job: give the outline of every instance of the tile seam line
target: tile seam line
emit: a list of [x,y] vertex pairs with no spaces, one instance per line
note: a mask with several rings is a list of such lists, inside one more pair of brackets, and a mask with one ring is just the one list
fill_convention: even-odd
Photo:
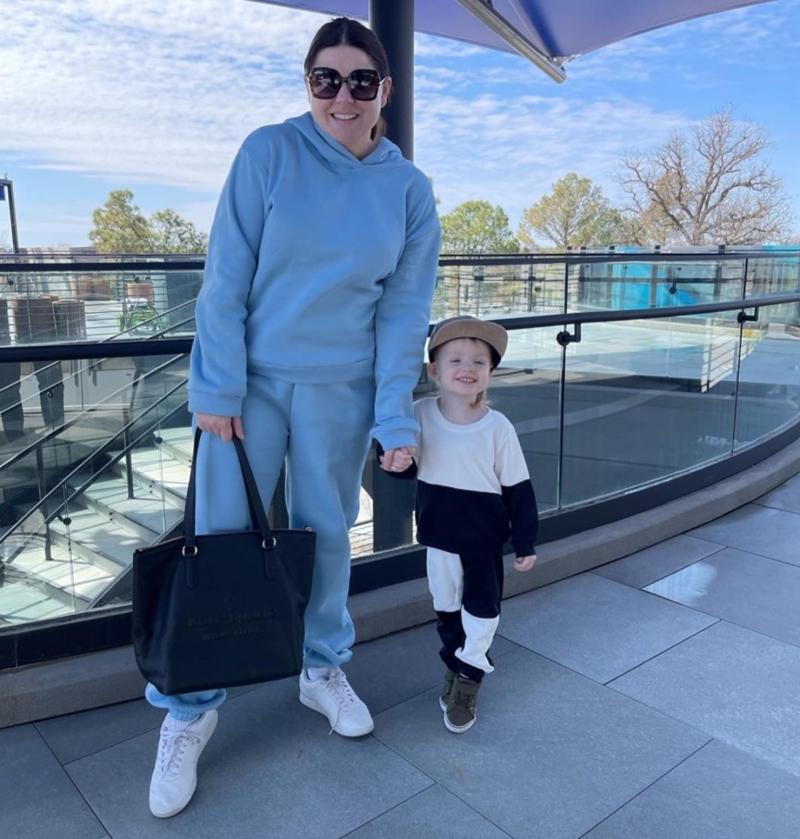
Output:
[[[570,581],[574,581],[587,574],[591,575],[603,583],[622,587],[634,591],[638,592],[644,595],[654,597],[673,606],[678,606],[686,610],[696,614],[721,620],[718,616],[712,615],[703,611],[692,607],[678,601],[672,600],[660,594],[653,592],[612,579],[600,574],[594,574],[592,569],[564,579],[555,581],[530,592],[524,592],[521,594],[529,594],[546,590],[549,586],[553,586]],[[692,565],[702,561],[706,558],[698,560],[673,573],[679,573]],[[730,547],[731,546],[721,546],[720,551]],[[761,557],[765,559],[770,559],[767,557]],[[667,578],[673,574],[668,574]],[[652,585],[655,583],[650,583],[647,585]]]
[[[112,837],[113,835],[108,827],[85,796],[77,785],[75,781],[67,770],[65,765],[61,764],[50,745],[41,733],[34,722],[34,729],[48,751],[56,762],[61,771],[71,785],[97,821],[101,828],[104,830],[107,837]],[[106,839],[102,836],[97,839]]]
[[[800,564],[790,562],[784,559],[778,558],[773,556],[769,556],[748,548],[744,548],[737,544],[727,544],[721,546],[724,548],[728,548],[738,550],[764,559],[768,559],[796,567],[800,567]],[[800,518],[799,514],[797,518]]]
[[[693,637],[703,632],[724,619],[717,616],[709,614],[653,593],[629,586],[623,583],[615,583],[646,595],[651,595],[673,606],[679,606],[699,616],[712,619],[711,623],[679,640],[623,672],[604,681],[595,678],[583,672],[577,670],[564,663],[551,658],[540,651],[530,648],[503,635],[499,631],[495,634],[523,649],[593,682],[601,686],[608,687],[611,682],[625,675]],[[612,580],[606,580],[611,583],[617,582]]]
[[644,787],[638,792],[578,837],[576,839],[585,839],[594,830],[614,816],[618,812],[626,807],[652,787],[677,769],[694,756],[714,742],[716,738],[712,737],[681,760],[680,761]]
[[781,488],[786,482],[776,487],[768,493],[766,493],[758,498],[743,505],[739,509],[743,509],[750,505],[757,506],[767,509],[774,510],[777,512],[781,512],[800,519],[800,513],[793,510],[788,510],[783,508],[770,506],[766,504],[760,503],[760,499],[773,492]]
[[[682,606],[701,615],[716,619],[714,623],[709,625],[706,629],[718,623],[726,623],[761,636],[768,639],[800,649],[800,641],[796,642],[786,640],[770,634],[762,630],[756,629],[729,618],[720,616],[695,608],[653,592],[645,592],[673,604]],[[790,563],[782,563],[783,564],[800,570],[800,566],[794,565]],[[629,670],[615,678],[619,678],[631,671]],[[677,644],[664,650],[665,653],[670,649],[674,648]],[[780,560],[770,560],[780,563]],[[758,557],[769,560],[767,557]],[[694,636],[688,636],[686,640]],[[648,662],[641,662],[643,664]]]
[[[114,742],[103,747],[71,759],[62,763],[56,756],[59,766],[64,768],[85,759],[101,753],[160,729],[161,722],[159,724]],[[226,699],[225,705],[233,703],[247,695],[265,687],[268,683],[254,685],[236,696]],[[378,714],[411,700],[434,688],[436,684],[431,685],[401,701],[383,708]],[[40,736],[46,743],[46,737],[38,728],[39,721],[32,722]],[[88,709],[84,712],[79,711],[74,713],[87,713],[95,709]],[[120,703],[112,703],[112,706],[102,706],[107,708]]]
[[[431,782],[427,788],[438,783],[435,778],[434,778],[422,769],[392,746],[383,740],[373,731],[371,738],[382,745],[386,749],[394,754],[405,763],[413,768]],[[425,790],[420,790],[421,792]]]
[[[653,661],[662,655],[674,649],[684,643],[700,635],[720,623],[725,622],[720,618],[715,618],[712,623],[689,635],[657,653],[616,676],[601,684],[605,687],[614,690],[612,682],[622,678],[643,666]],[[715,617],[710,615],[706,617]],[[620,690],[616,692],[622,693]]]
[[433,778],[426,772],[405,756],[400,753],[392,746],[382,740],[377,735],[372,736],[388,749],[432,781],[432,786],[439,786],[454,797],[465,806],[484,820],[490,823],[502,833],[512,839],[514,837],[469,803],[463,799],[455,792],[444,783]]
[[[730,625],[779,644],[782,644],[792,648],[800,650],[800,642],[797,643],[773,636],[761,630],[755,629],[727,618],[718,618],[714,623],[705,628],[709,629],[719,624],[726,624]],[[678,642],[680,643],[672,646],[670,650],[684,642]],[[690,640],[693,635],[684,640]],[[632,671],[626,671],[625,675]],[[644,661],[642,664],[648,663]],[[701,633],[694,633],[696,635]]]
[[[639,591],[644,591],[647,586],[652,585],[678,573],[698,563],[708,559],[731,546],[719,545],[716,543],[708,543],[714,545],[716,549],[705,555],[689,562],[689,563],[663,576],[652,580],[642,585],[636,585],[609,577],[604,574],[598,573],[600,569],[607,566],[599,566],[583,573],[589,573],[620,584]],[[634,555],[630,555],[608,563],[605,565],[612,565],[616,562],[620,562]]]
[[[797,511],[765,503],[760,500],[756,500],[749,503],[762,507],[766,509],[778,510],[784,512],[799,514]],[[772,491],[776,491],[780,487],[776,487],[776,490]]]
[[[154,731],[160,730],[161,722],[158,725],[147,728],[147,729],[123,738],[103,747],[71,759],[59,765],[65,768],[87,758],[97,755],[150,733]],[[224,704],[232,703],[257,690],[269,683],[264,683],[251,687],[236,696],[226,699]],[[90,713],[96,709],[89,708],[83,711],[73,712],[77,714]],[[100,707],[103,708],[126,703],[112,703],[111,705]],[[33,724],[38,726],[38,723],[44,721],[35,721]],[[126,701],[147,701],[146,700],[128,700]],[[40,733],[44,740],[46,735]],[[57,719],[57,717],[48,719]]]
[[350,836],[391,812],[416,798],[437,785],[434,780],[428,786],[412,794],[408,797],[385,810],[345,833],[338,836],[338,839],[345,839]]
[[[578,677],[587,681],[596,686],[608,688],[611,682],[648,662],[692,637],[705,631],[722,620],[718,618],[715,622],[701,629],[642,662],[633,666],[633,667],[618,676],[613,677],[606,682],[601,682],[589,675],[575,669],[564,663],[550,657],[541,652],[532,649],[514,640],[502,635],[498,632],[495,637],[503,637],[504,640],[514,645],[524,652],[534,655]],[[622,691],[616,691],[618,694]]]
[[[696,528],[686,531],[663,541],[662,543],[678,537],[678,536],[682,536],[706,543],[712,545],[719,546],[719,543],[709,539],[694,534],[694,530],[698,529],[707,525],[700,525]],[[712,519],[708,524],[723,516],[718,516],[717,519]],[[724,544],[719,547],[726,547]],[[724,515],[728,515],[731,513],[723,514]],[[755,503],[754,501],[749,503]]]
[[602,687],[607,686],[603,683],[598,681],[592,677],[575,669],[564,663],[550,657],[519,642],[509,638],[498,631],[494,637],[501,637],[506,641],[521,650],[529,654],[535,655],[548,662],[595,685]]
[[[694,723],[678,717],[673,716],[657,706],[651,705],[640,698],[627,693],[620,688],[614,686],[612,682],[623,677],[620,676],[603,686],[647,709],[655,712],[703,735],[708,736],[712,733],[700,728]],[[747,752],[768,762],[772,762],[759,753],[751,752],[747,749],[738,741],[727,739],[722,735],[714,735],[710,735],[721,742]],[[691,638],[696,637],[714,627],[729,622],[724,620],[719,620],[689,638],[685,639],[687,642]],[[623,675],[627,675],[645,664],[650,662],[644,662]],[[769,636],[762,636],[778,643],[788,643],[774,639]],[[790,774],[794,774],[790,770],[786,770],[784,766],[775,764],[782,769]],[[755,631],[744,628],[746,632],[751,630],[754,634],[763,635]],[[669,649],[673,649],[683,643],[683,640]],[[789,647],[794,645],[787,644]]]
[[[568,666],[501,635],[507,641],[526,653],[534,655],[575,676],[597,687],[607,689],[635,703],[650,712],[654,712],[665,718],[705,736],[709,733],[682,719],[671,715],[659,708],[649,705],[643,701],[616,688],[611,684],[618,676],[606,683],[602,683],[585,674],[575,670]],[[693,637],[724,621],[719,620],[678,642],[667,649],[672,649]],[[647,662],[643,662],[626,671],[626,674],[633,671]],[[651,661],[668,650],[664,650],[646,661]]]
[[[649,595],[662,601],[670,604],[680,606],[698,615],[715,619],[715,621],[725,620],[719,616],[686,604],[680,601],[672,599],[664,595],[657,592],[646,591],[644,588],[639,590],[644,594]],[[681,573],[680,571],[675,573]]]

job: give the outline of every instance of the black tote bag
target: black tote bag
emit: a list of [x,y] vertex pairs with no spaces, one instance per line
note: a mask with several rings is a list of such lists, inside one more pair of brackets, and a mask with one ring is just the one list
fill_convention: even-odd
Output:
[[195,535],[195,496],[196,468],[201,430],[195,432],[193,459],[185,506],[184,536],[135,551],[133,559],[133,640],[137,663],[144,677],[164,694],[184,693],[266,681],[298,674],[302,668],[304,616],[312,581],[316,534],[310,530],[271,530],[244,448],[238,438],[233,440],[245,485],[254,530]]

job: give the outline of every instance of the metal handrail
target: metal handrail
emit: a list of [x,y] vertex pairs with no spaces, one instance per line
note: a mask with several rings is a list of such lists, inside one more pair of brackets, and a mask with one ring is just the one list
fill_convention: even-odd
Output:
[[[139,329],[149,323],[172,313],[185,306],[196,303],[196,298],[193,298],[145,320],[130,328],[103,339],[98,343],[104,343],[119,340],[118,336],[130,333],[135,329]],[[145,340],[151,340],[171,332],[178,327],[182,326],[196,319],[193,314],[192,316],[169,326],[162,330],[152,334]],[[20,378],[17,384],[10,384],[0,389],[0,394],[40,374],[44,371],[52,368],[57,362],[56,362]],[[24,400],[1,410],[0,414],[4,414],[23,404]]]
[[49,431],[41,437],[0,464],[0,471],[10,467],[25,457],[33,454],[45,444],[90,415],[96,412],[115,397],[129,389],[133,384],[144,380],[164,370],[183,359],[184,354],[180,353],[158,366],[146,372],[133,382],[126,384],[109,394],[101,401],[82,411],[61,425]]
[[[726,311],[747,310],[796,302],[800,302],[800,291],[789,294],[744,298],[716,303],[694,304],[670,307],[653,307],[645,309],[606,309],[587,312],[565,312],[557,314],[513,316],[487,319],[498,323],[509,330],[589,323],[652,319],[716,313]],[[130,357],[190,353],[194,338],[156,339],[121,340],[103,344],[92,342],[80,342],[12,347],[0,347],[0,364],[7,360],[30,361]],[[429,332],[434,328],[431,323]]]
[[[550,253],[482,254],[441,254],[438,262],[442,266],[464,264],[499,265],[516,263],[569,264],[616,262],[675,262],[740,260],[749,258],[770,260],[800,257],[800,247],[783,250],[762,250],[748,247],[740,249],[725,247],[724,249],[693,252],[660,250],[656,251],[627,252],[610,249],[602,252],[578,250]],[[93,254],[90,261],[80,261],[80,256],[70,256],[68,262],[32,262],[0,261],[0,273],[72,273],[78,270],[86,272],[111,272],[115,266],[124,271],[147,271],[164,270],[171,271],[202,270],[205,266],[205,254],[194,259],[178,254],[174,260],[165,259],[163,255],[154,255],[151,261],[141,254],[127,255],[110,255],[106,261]],[[38,255],[30,255],[31,260]]]
[[[0,261],[0,273],[60,273],[93,272],[114,273],[136,271],[150,271],[166,269],[173,271],[195,271],[204,269],[205,256],[200,256],[196,259],[188,259],[184,256],[171,260],[165,259],[165,255],[155,255],[151,261],[140,255],[135,255],[128,261],[120,254],[106,260],[98,259],[98,255],[92,255],[92,260],[83,262],[73,257],[67,262],[54,262]],[[31,255],[29,259],[35,259],[38,255]]]
[[[180,382],[168,391],[120,429],[113,437],[78,463],[76,467],[63,478],[20,518],[4,532],[0,540],[0,545],[20,528],[22,524],[59,492],[82,467],[101,454],[143,417],[150,412],[184,386],[185,382]],[[150,426],[125,447],[110,461],[94,473],[58,505],[55,511],[44,517],[45,527],[58,516],[59,512],[95,481],[97,477],[123,457],[148,434],[153,430]],[[168,416],[185,407],[187,400],[184,401],[173,409]],[[12,557],[3,561],[7,565],[14,561]]]
[[667,262],[674,263],[728,261],[739,261],[747,259],[800,259],[800,249],[776,251],[746,250],[727,250],[717,252],[616,252],[569,252],[553,254],[442,254],[439,258],[439,266],[477,265],[486,266],[516,264],[567,264],[571,265],[636,262],[654,263]]
[[766,296],[698,305],[689,305],[669,307],[654,307],[645,309],[604,310],[585,312],[569,312],[536,316],[536,324],[530,323],[530,319],[523,316],[492,319],[509,330],[515,330],[532,326],[541,327],[561,325],[577,325],[586,323],[611,322],[634,320],[644,320],[716,313],[726,311],[744,311],[800,301],[800,291],[790,294]]
[[142,357],[158,355],[185,354],[191,351],[193,338],[153,338],[149,339],[123,339],[106,343],[92,342],[53,343],[37,345],[24,345],[0,347],[0,364],[9,361],[35,361],[97,359],[129,357]]

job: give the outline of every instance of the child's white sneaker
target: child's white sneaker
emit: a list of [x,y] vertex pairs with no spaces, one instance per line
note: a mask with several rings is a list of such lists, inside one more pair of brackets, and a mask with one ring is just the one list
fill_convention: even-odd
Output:
[[302,704],[326,716],[331,726],[331,731],[346,737],[359,737],[370,733],[374,727],[374,723],[367,707],[352,689],[343,671],[338,667],[331,670],[327,678],[309,679],[304,668],[301,673],[299,681],[300,692],[299,697]]
[[157,754],[150,785],[149,802],[151,813],[158,818],[168,818],[175,815],[185,808],[193,796],[197,782],[197,763],[201,753],[215,730],[218,719],[218,711],[210,710],[191,722],[180,721],[168,714],[162,723]]

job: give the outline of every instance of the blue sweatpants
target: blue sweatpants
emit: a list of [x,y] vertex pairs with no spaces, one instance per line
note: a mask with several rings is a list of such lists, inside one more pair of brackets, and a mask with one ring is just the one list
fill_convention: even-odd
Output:
[[[329,384],[298,384],[251,375],[242,409],[245,448],[265,506],[270,504],[284,461],[287,475],[286,496],[291,528],[311,527],[317,535],[313,584],[305,621],[305,666],[333,667],[350,660],[355,630],[346,606],[350,576],[350,548],[348,531],[357,518],[363,467],[370,442],[369,431],[373,422],[375,386],[372,378]],[[203,433],[198,457],[196,522],[198,534],[251,528],[244,487],[233,444]],[[148,683],[145,696],[152,705],[168,710],[177,719],[188,719],[222,704],[226,695],[223,689],[176,695],[165,695]],[[235,573],[235,557],[231,557],[231,573]]]

